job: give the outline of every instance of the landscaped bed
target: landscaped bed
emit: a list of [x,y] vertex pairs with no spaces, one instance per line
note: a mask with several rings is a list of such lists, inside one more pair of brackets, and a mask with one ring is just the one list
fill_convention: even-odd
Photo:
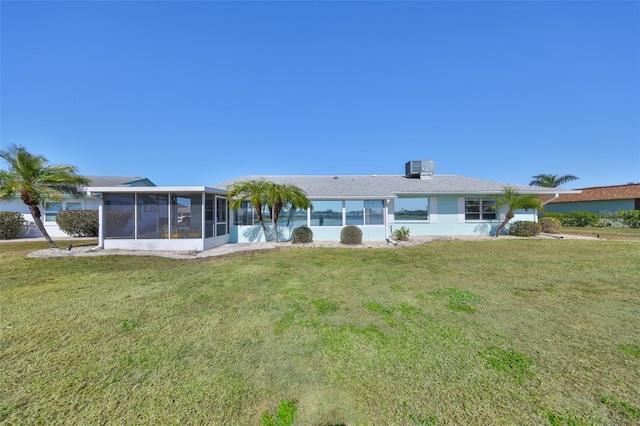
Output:
[[308,247],[254,252],[197,260],[172,260],[156,257],[111,256],[53,258],[26,258],[27,252],[47,248],[41,243],[0,243],[1,289],[0,420],[10,424],[59,423],[176,424],[260,424],[275,416],[278,408],[294,407],[295,425],[364,424],[485,424],[637,424],[640,420],[640,246],[637,241],[607,241],[499,238],[486,241],[442,241],[394,250]]

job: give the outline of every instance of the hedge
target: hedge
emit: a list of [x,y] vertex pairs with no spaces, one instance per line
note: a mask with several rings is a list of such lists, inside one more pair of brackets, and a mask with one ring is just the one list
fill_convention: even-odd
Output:
[[22,214],[17,212],[12,212],[2,211],[0,214],[0,239],[16,239],[23,229],[25,222],[24,218]]
[[62,231],[73,237],[94,237],[98,236],[99,222],[97,210],[67,210],[58,212],[56,216],[56,222]]

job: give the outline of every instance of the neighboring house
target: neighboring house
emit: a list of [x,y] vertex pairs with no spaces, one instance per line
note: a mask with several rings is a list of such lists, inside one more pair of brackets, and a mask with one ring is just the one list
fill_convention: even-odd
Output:
[[640,210],[640,184],[628,184],[626,185],[606,186],[585,188],[579,189],[580,193],[564,194],[560,194],[557,198],[553,199],[545,205],[545,212],[560,212],[564,213],[574,211],[586,211],[600,214],[599,213],[605,211],[632,210]]
[[[52,200],[45,201],[40,207],[42,215],[42,221],[48,232],[52,238],[61,237],[69,236],[61,230],[56,222],[56,218],[57,212],[64,210],[98,210],[100,203],[99,198],[84,195],[78,199],[71,195],[66,195],[63,199],[58,201]],[[115,177],[93,176],[84,176],[90,180],[90,186],[128,187],[141,186],[154,186],[153,182],[146,178],[136,177]],[[0,211],[8,211],[23,213],[27,226],[20,237],[39,237],[41,235],[34,223],[28,207],[22,201],[18,195],[15,195],[14,199],[6,202],[0,202]],[[79,190],[84,193],[84,187]]]
[[[311,208],[302,210],[296,209],[281,212],[278,223],[281,239],[289,239],[294,228],[302,225],[312,227],[314,241],[339,241],[342,228],[346,225],[356,225],[362,229],[364,241],[384,241],[402,226],[409,228],[411,236],[445,235],[491,235],[495,232],[507,211],[494,211],[495,200],[502,195],[506,186],[514,186],[518,192],[550,197],[558,193],[577,193],[577,191],[506,184],[461,176],[433,174],[432,162],[412,161],[405,165],[405,175],[383,176],[378,175],[356,176],[245,176],[210,187],[98,188],[89,188],[90,193],[102,195],[103,206],[100,244],[107,248],[131,249],[202,250],[228,243],[264,241],[263,231],[255,219],[253,206],[247,201],[238,211],[227,212],[226,188],[236,182],[263,179],[277,183],[293,184],[305,191],[312,204]],[[514,220],[537,220],[538,211],[517,211]],[[114,225],[121,217],[126,217],[126,230]],[[264,211],[264,217],[269,220],[269,211]],[[185,217],[189,218],[188,223],[181,222]]]

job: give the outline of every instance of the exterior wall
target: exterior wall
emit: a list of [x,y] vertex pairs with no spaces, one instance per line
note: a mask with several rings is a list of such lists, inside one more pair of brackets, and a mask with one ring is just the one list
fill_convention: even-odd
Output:
[[[439,197],[430,197],[429,202],[430,206],[429,221],[407,221],[395,220],[393,212],[393,203],[390,203],[389,212],[387,217],[389,228],[386,234],[384,225],[359,226],[363,233],[363,241],[385,241],[387,236],[392,236],[394,231],[403,227],[410,229],[410,236],[476,235],[494,235],[505,216],[506,211],[499,211],[496,220],[485,220],[465,221],[464,216],[464,202],[460,207],[461,196],[441,196]],[[252,242],[265,241],[263,232],[259,224],[251,226],[232,226],[230,242]],[[311,226],[314,241],[339,241],[342,226]],[[537,211],[516,211],[514,218],[509,222],[522,221],[537,221]],[[294,227],[279,226],[280,241],[290,240]],[[495,196],[487,196],[484,198],[495,198]],[[474,199],[479,196],[473,195]]]
[[[232,226],[230,242],[235,243],[266,242],[263,230],[259,224],[251,226]],[[310,226],[313,233],[313,239],[316,241],[339,241],[343,226]],[[364,226],[360,225],[359,227],[363,232],[363,241],[385,241],[384,225],[378,225]],[[292,239],[293,226],[278,226],[280,241],[288,241]],[[272,233],[272,227],[267,225],[267,229]]]
[[545,212],[556,212],[565,213],[573,211],[585,211],[599,214],[600,212],[605,211],[632,210],[636,208],[636,204],[634,199],[623,199],[618,200],[585,201],[576,202],[550,203],[545,206]]
[[202,251],[226,244],[228,240],[227,236],[209,238],[203,239],[199,238],[187,239],[105,239],[103,243],[103,249],[109,249],[134,250],[154,250],[177,251]]
[[[497,229],[505,216],[506,211],[500,211],[496,220],[484,220],[466,221],[464,218],[464,207],[460,208],[459,199],[465,197],[451,196],[441,196],[430,198],[431,209],[429,222],[395,221],[389,225],[391,233],[403,226],[410,230],[410,236],[429,236],[458,235],[494,235]],[[517,221],[537,221],[537,212],[530,210],[528,211],[516,211],[514,217],[509,223]],[[492,198],[488,196],[484,198]]]
[[[23,231],[19,237],[22,238],[30,238],[41,237],[42,235],[35,225],[33,218],[29,211],[29,208],[18,198],[5,202],[0,202],[0,211],[8,211],[21,213],[27,222]],[[42,220],[46,230],[52,238],[66,238],[70,236],[62,231],[55,222],[46,222],[44,215],[45,211],[43,206],[41,206]],[[71,199],[72,198],[66,199],[65,197],[64,202],[82,202],[83,204],[84,210],[97,210],[100,203],[98,199],[93,198]]]

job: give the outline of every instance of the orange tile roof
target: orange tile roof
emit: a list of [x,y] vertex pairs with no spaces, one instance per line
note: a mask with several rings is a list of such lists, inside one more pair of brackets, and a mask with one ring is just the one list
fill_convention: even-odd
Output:
[[626,184],[628,185],[606,186],[600,187],[582,188],[578,189],[583,192],[579,194],[560,194],[558,198],[552,202],[557,203],[583,201],[609,200],[620,199],[633,199],[640,198],[640,184]]

